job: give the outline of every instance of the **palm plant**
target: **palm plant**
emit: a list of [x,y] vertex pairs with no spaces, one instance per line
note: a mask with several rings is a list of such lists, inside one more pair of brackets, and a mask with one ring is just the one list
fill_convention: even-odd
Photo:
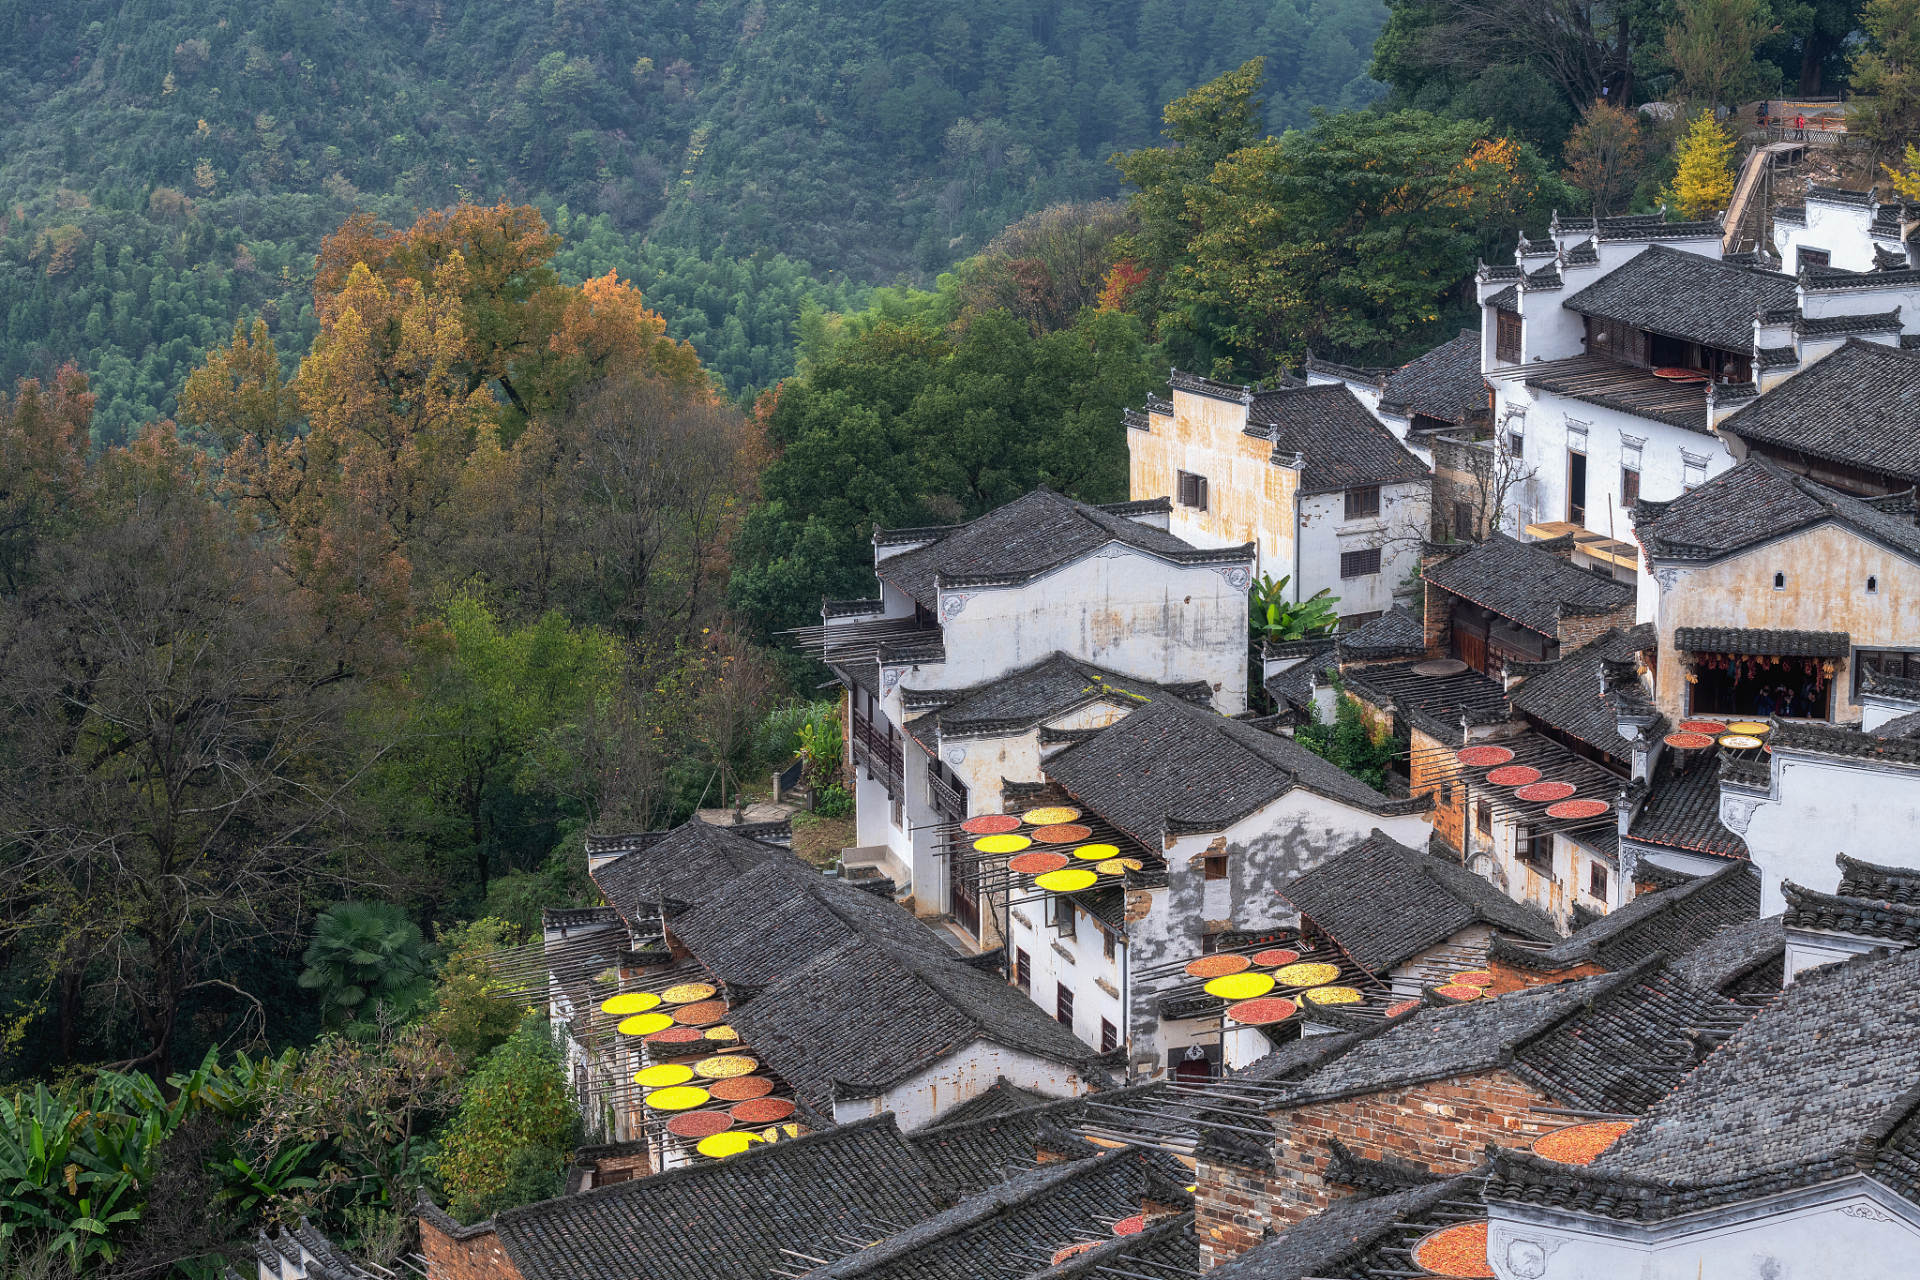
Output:
[[1333,609],[1339,598],[1330,596],[1330,589],[1324,588],[1308,599],[1297,603],[1286,601],[1284,593],[1290,581],[1290,574],[1276,581],[1263,573],[1250,587],[1250,625],[1255,638],[1283,642],[1301,640],[1331,633],[1337,628],[1339,620]]
[[378,1005],[386,1005],[402,1018],[430,993],[433,953],[419,929],[397,905],[380,902],[347,902],[336,905],[317,917],[315,935],[304,956],[307,966],[298,979],[300,986],[320,991],[327,1025],[339,1026],[370,1016]]

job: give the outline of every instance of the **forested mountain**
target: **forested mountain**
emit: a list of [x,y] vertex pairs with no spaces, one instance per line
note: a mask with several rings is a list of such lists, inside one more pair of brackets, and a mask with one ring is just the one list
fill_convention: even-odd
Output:
[[166,412],[195,355],[226,334],[242,311],[265,315],[287,361],[303,352],[314,331],[307,264],[322,235],[359,207],[403,225],[420,209],[504,196],[539,204],[568,237],[557,264],[571,279],[612,267],[634,276],[671,324],[739,394],[790,372],[794,316],[804,296],[833,311],[860,303],[858,285],[931,274],[980,249],[1010,221],[1054,202],[1117,192],[1110,153],[1154,141],[1162,103],[1258,54],[1266,56],[1269,116],[1275,127],[1303,122],[1312,106],[1355,106],[1378,94],[1365,66],[1387,10],[1378,0],[1131,0],[1102,4],[984,0],[714,0],[558,1],[551,5],[371,3],[241,5],[215,0],[70,0],[52,5],[0,0],[10,40],[0,51],[0,196],[5,202],[0,290],[0,383],[74,359],[94,377],[98,431],[111,440]]

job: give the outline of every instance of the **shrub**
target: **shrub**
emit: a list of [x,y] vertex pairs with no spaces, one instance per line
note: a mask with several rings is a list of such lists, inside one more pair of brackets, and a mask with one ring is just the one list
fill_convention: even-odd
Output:
[[816,794],[815,812],[823,817],[836,818],[847,816],[854,811],[854,799],[840,783],[833,783]]

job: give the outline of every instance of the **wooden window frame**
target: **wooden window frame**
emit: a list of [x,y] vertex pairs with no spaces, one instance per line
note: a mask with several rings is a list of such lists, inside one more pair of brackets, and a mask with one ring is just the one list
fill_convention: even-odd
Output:
[[1107,1054],[1114,1052],[1118,1047],[1118,1030],[1109,1019],[1101,1018],[1101,1042],[1100,1053]]
[[1344,491],[1344,519],[1348,521],[1377,517],[1381,514],[1381,497],[1379,485],[1353,487]]
[[1605,864],[1593,859],[1589,864],[1590,871],[1588,889],[1589,896],[1604,901],[1609,901],[1610,882],[1608,869]]
[[1495,356],[1497,360],[1518,364],[1522,360],[1524,330],[1522,317],[1518,313],[1496,308]]
[[1023,949],[1015,948],[1015,985],[1022,989],[1030,992],[1032,979],[1031,970],[1031,956]]
[[1071,1029],[1073,1025],[1074,1009],[1074,990],[1063,983],[1056,982],[1056,1000],[1055,1019],[1063,1025]]
[[1182,470],[1176,473],[1177,502],[1182,506],[1201,511],[1207,511],[1209,494],[1207,478],[1203,475]]
[[1375,547],[1354,551],[1345,551],[1340,553],[1340,576],[1342,580],[1378,575],[1381,571],[1382,556],[1380,548]]

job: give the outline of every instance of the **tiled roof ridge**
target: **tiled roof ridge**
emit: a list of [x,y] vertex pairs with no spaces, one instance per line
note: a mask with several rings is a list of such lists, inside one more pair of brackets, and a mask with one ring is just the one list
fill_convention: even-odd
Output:
[[964,528],[969,521],[951,524],[932,526],[887,528],[876,525],[872,535],[872,541],[875,546],[895,545],[906,542],[928,542],[941,540]]
[[1188,392],[1243,405],[1251,403],[1253,392],[1250,384],[1235,384],[1220,382],[1204,376],[1188,373],[1175,368],[1170,371],[1168,382],[1171,387]]
[[1920,702],[1920,680],[1889,676],[1870,668],[1862,672],[1862,688],[1865,693],[1881,695],[1897,700]]
[[1781,891],[1787,905],[1783,922],[1790,927],[1859,936],[1883,938],[1909,946],[1920,944],[1920,905],[1830,894],[1810,889],[1788,880],[1782,882]]
[[[1835,860],[1842,873],[1840,890],[1845,894],[1850,883],[1859,884],[1863,881],[1883,890],[1890,889],[1895,891],[1884,895],[1884,900],[1903,903],[1920,898],[1920,869],[1888,866],[1869,862],[1838,852]],[[1866,896],[1856,893],[1849,896]]]
[[1307,370],[1363,382],[1383,382],[1395,369],[1388,367],[1351,366],[1320,358],[1310,348],[1305,357],[1304,366]]
[[[1027,1275],[1021,1280],[1071,1280],[1106,1272],[1109,1268],[1104,1264],[1125,1262],[1131,1254],[1174,1234],[1190,1231],[1194,1222],[1194,1212],[1189,1211],[1149,1221],[1142,1231],[1129,1236],[1115,1237],[1053,1265]],[[1159,1270],[1162,1264],[1148,1264]]]
[[1609,974],[1594,976],[1595,985],[1585,1001],[1569,1005],[1550,1021],[1513,1040],[1502,1043],[1502,1065],[1511,1065],[1519,1052],[1558,1031],[1568,1021],[1582,1012],[1600,1006],[1654,973],[1666,967],[1669,959],[1663,953],[1656,951],[1626,968]]
[[[1590,959],[1601,946],[1646,928],[1668,914],[1690,903],[1693,899],[1733,877],[1751,875],[1751,863],[1736,859],[1709,874],[1693,878],[1683,884],[1643,896],[1645,900],[1658,900],[1658,905],[1631,918],[1627,924],[1612,931],[1594,932],[1597,925],[1581,931],[1543,952],[1529,952],[1517,947],[1509,947],[1502,957],[1526,967],[1545,971],[1575,965]],[[1602,919],[1607,920],[1630,910],[1630,902]]]
[[1808,200],[1850,205],[1861,207],[1870,207],[1876,203],[1874,192],[1870,189],[1852,189],[1836,186],[1809,184],[1805,193]]
[[[974,1128],[1003,1124],[1010,1121],[1031,1118],[1055,1111],[1069,1111],[1086,1106],[1089,1094],[1076,1097],[1053,1099],[1012,1108],[987,1115],[940,1125],[931,1125],[906,1132],[904,1136],[910,1144]],[[1165,1084],[1156,1082],[1117,1090],[1100,1090],[1099,1095],[1102,1099],[1147,1094],[1164,1090]]]
[[1131,516],[1139,514],[1170,513],[1172,507],[1171,498],[1167,496],[1101,504],[1091,504],[1098,510],[1117,516]]
[[780,1142],[752,1148],[724,1160],[692,1164],[617,1183],[587,1189],[570,1196],[541,1201],[500,1211],[492,1221],[503,1224],[523,1222],[578,1203],[588,1196],[615,1199],[669,1185],[738,1173],[748,1163],[790,1158],[798,1149],[844,1141],[870,1130],[891,1129],[915,1164],[920,1163],[918,1153],[910,1149],[892,1111],[883,1111],[871,1117],[835,1124],[831,1127]]
[[[1143,1158],[1142,1150],[1129,1146],[1086,1159],[1041,1167],[992,1186],[945,1211],[808,1274],[821,1280],[848,1280],[871,1273],[890,1262],[942,1238],[968,1230],[1068,1183],[1103,1171],[1121,1160]],[[788,1144],[772,1144],[771,1151]]]
[[1449,1180],[1448,1176],[1384,1158],[1376,1160],[1363,1157],[1354,1152],[1337,1138],[1329,1138],[1330,1157],[1324,1175],[1327,1181],[1356,1186],[1373,1193],[1406,1189]]
[[1920,763],[1920,742],[1903,739],[1878,739],[1852,726],[1826,724],[1814,721],[1776,720],[1768,743],[1777,752],[1784,750],[1844,758],[1856,758],[1913,764]]

